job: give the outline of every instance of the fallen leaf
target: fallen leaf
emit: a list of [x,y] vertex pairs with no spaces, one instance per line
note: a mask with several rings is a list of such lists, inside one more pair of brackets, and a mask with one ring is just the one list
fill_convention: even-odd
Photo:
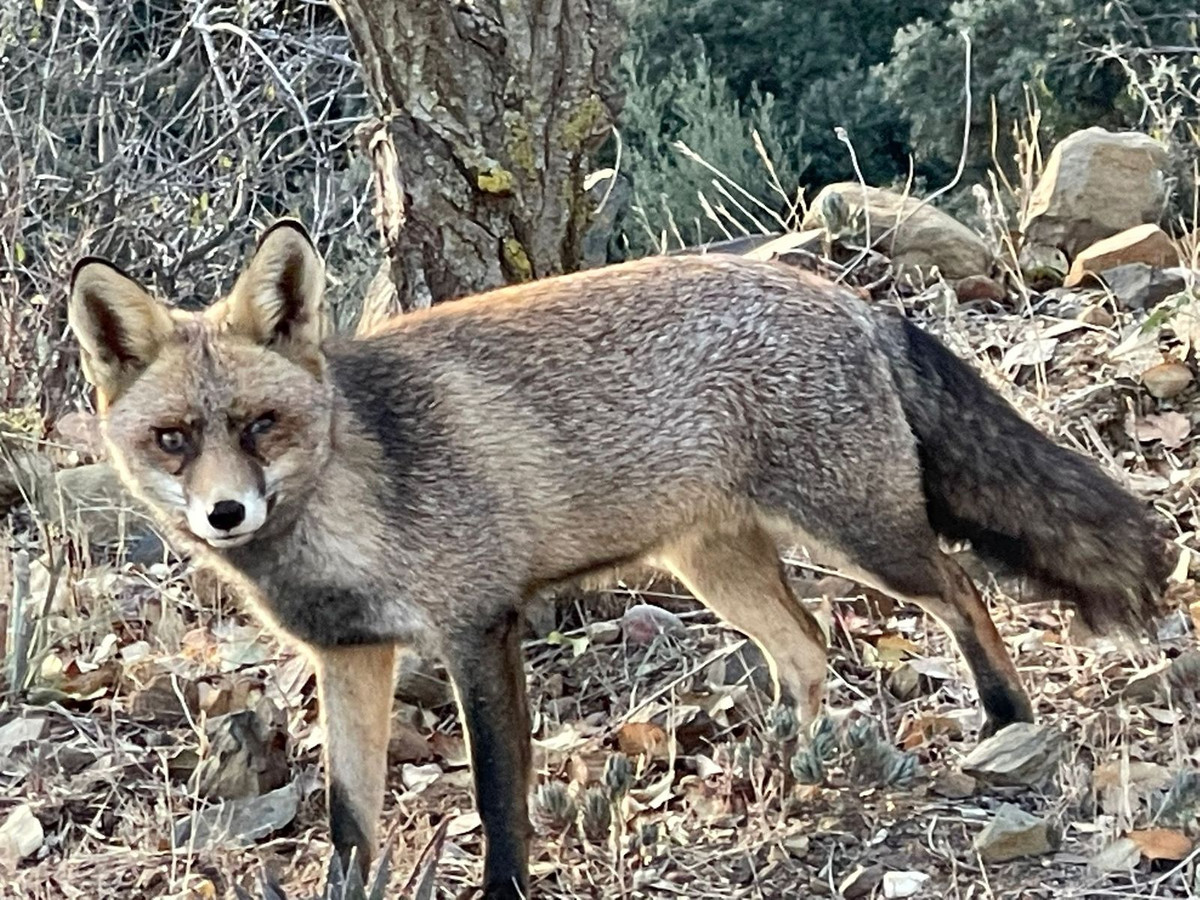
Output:
[[627,755],[632,756],[644,754],[651,758],[666,758],[669,742],[667,734],[661,726],[648,722],[627,722],[619,728],[617,734],[618,748]]
[[1148,860],[1184,860],[1193,850],[1193,841],[1180,831],[1161,828],[1128,832],[1127,837],[1137,845],[1142,855]]
[[246,846],[290,824],[296,816],[300,792],[296,783],[292,783],[266,794],[224,802],[197,812],[179,821],[175,827],[175,844],[183,847],[193,840],[198,849],[225,846]]
[[18,861],[29,857],[41,847],[44,840],[44,831],[41,823],[34,814],[30,805],[22,804],[11,811],[0,826],[0,861],[7,858]]
[[1089,863],[1089,867],[1098,874],[1104,874],[1121,871],[1127,871],[1133,869],[1141,859],[1141,851],[1137,843],[1128,838],[1122,838],[1110,844],[1098,853]]
[[1191,423],[1188,416],[1172,411],[1163,413],[1149,415],[1128,421],[1126,431],[1137,440],[1144,443],[1159,441],[1167,448],[1175,448],[1181,446],[1190,435]]
[[401,780],[407,790],[413,793],[419,793],[425,790],[443,775],[443,770],[436,762],[423,765],[404,764],[401,769]]
[[1055,337],[1022,341],[1010,347],[1003,357],[1001,364],[1002,368],[1011,369],[1021,366],[1031,366],[1045,363],[1051,360],[1059,342]]
[[920,656],[922,651],[921,647],[904,636],[896,634],[885,634],[876,641],[876,646],[880,659],[891,662],[899,661],[910,655],[915,656]]
[[15,719],[0,727],[0,757],[9,755],[17,749],[40,738],[46,726],[46,719],[39,716],[27,716]]

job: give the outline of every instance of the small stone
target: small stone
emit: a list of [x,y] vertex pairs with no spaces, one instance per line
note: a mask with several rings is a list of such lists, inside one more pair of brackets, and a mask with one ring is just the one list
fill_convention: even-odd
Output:
[[890,675],[887,680],[887,686],[890,693],[902,702],[910,700],[919,695],[921,686],[920,675],[915,668],[907,663],[901,663]]
[[959,302],[967,302],[983,300],[990,300],[998,302],[1004,301],[1007,296],[1004,287],[995,280],[985,275],[973,275],[958,280],[955,284],[955,293]]
[[889,900],[900,900],[918,895],[930,879],[930,876],[924,873],[913,871],[893,871],[885,873],[882,880],[883,896]]
[[1168,235],[1155,224],[1143,224],[1123,231],[1095,243],[1081,251],[1074,259],[1063,285],[1070,287],[1080,284],[1089,275],[1103,273],[1128,264],[1141,263],[1154,267],[1178,266],[1179,261],[1178,254]]
[[1062,750],[1062,735],[1044,725],[1018,722],[1009,725],[978,745],[961,764],[962,771],[984,782],[996,785],[1025,786],[1039,786],[1053,779],[1057,772]]
[[1115,322],[1115,318],[1107,309],[1100,305],[1092,305],[1081,310],[1077,317],[1078,320],[1090,325],[1106,328],[1111,327]]
[[1176,396],[1189,386],[1193,380],[1193,375],[1189,367],[1179,362],[1169,361],[1155,366],[1142,373],[1142,380],[1148,392],[1157,399],[1166,399]]
[[964,773],[951,771],[946,771],[939,774],[932,782],[931,788],[934,793],[949,799],[962,799],[974,795],[977,784],[974,778]]
[[1167,269],[1157,268],[1142,262],[1135,262],[1108,269],[1093,276],[1103,283],[1122,307],[1130,309],[1151,308],[1186,289],[1186,280],[1182,270],[1178,268]]
[[585,633],[589,641],[595,645],[606,645],[618,642],[621,636],[621,624],[613,619],[588,624],[585,628]]
[[1040,855],[1054,851],[1059,845],[1060,835],[1050,823],[1012,804],[1005,803],[998,808],[995,816],[973,842],[974,848],[987,863],[999,863],[1022,857]]

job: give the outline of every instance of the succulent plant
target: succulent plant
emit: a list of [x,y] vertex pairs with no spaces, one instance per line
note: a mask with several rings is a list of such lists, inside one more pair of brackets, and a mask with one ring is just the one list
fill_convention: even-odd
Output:
[[586,792],[582,802],[581,819],[584,835],[591,841],[598,843],[607,839],[610,833],[612,822],[612,798],[607,788],[603,787],[593,787]]
[[883,738],[878,726],[874,721],[864,718],[853,724],[847,731],[847,744],[852,760],[851,771],[856,778],[886,786],[901,785],[911,780],[920,771],[916,755],[899,750]]
[[777,744],[785,744],[796,738],[799,731],[799,725],[793,707],[787,704],[775,704],[768,715],[767,730],[771,741]]
[[558,832],[568,828],[576,817],[575,805],[566,788],[561,782],[551,781],[541,785],[537,788],[534,805],[536,818],[540,826],[547,831]]
[[627,756],[622,753],[610,754],[606,762],[604,772],[604,782],[611,796],[615,801],[627,793],[632,784],[633,776],[632,764]]
[[[391,850],[390,846],[380,860],[369,886],[365,885],[353,855],[347,874],[337,853],[331,854],[325,886],[322,892],[310,900],[383,900],[391,875]],[[422,852],[408,880],[395,897],[399,900],[434,900],[437,868],[450,820],[446,818],[438,827]],[[235,887],[236,900],[289,900],[288,896],[275,878],[264,871],[260,875],[260,894],[256,897],[240,887]]]
[[[333,852],[328,867],[324,890],[312,900],[383,900],[390,874],[390,850],[380,861],[369,887],[364,884],[359,867],[352,856],[348,874],[344,869],[339,855]],[[275,877],[264,870],[260,875],[260,895],[256,897],[239,886],[235,887],[235,893],[238,900],[289,900],[288,896]]]

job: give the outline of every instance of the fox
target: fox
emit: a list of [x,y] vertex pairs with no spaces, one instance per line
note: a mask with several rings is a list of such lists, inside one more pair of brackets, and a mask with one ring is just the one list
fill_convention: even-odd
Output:
[[529,897],[531,730],[522,655],[522,609],[544,590],[647,566],[676,579],[718,618],[759,645],[768,663],[776,702],[790,705],[803,725],[823,713],[827,660],[825,633],[788,584],[780,549],[800,545],[859,583],[928,612],[950,634],[971,673],[985,719],[981,735],[1034,718],[1033,707],[980,592],[940,540],[967,542],[974,553],[1048,588],[1096,630],[1143,631],[1154,615],[1172,566],[1154,511],[1088,458],[1042,434],[960,357],[904,315],[869,303],[850,289],[793,266],[717,253],[652,257],[510,285],[391,318],[361,336],[334,336],[325,311],[325,264],[303,223],[286,217],[266,228],[228,292],[200,311],[178,310],[103,258],[83,257],[71,273],[67,312],[110,458],[123,484],[152,511],[174,547],[217,572],[251,602],[262,620],[311,655],[317,680],[328,825],[336,854],[367,873],[382,812],[396,653],[417,647],[444,660],[466,736],[484,838],[482,892],[489,900]]

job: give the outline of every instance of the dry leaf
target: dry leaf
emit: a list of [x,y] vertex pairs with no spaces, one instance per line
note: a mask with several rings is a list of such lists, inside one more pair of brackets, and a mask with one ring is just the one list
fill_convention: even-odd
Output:
[[919,656],[922,651],[921,647],[902,635],[896,634],[885,634],[876,641],[876,648],[880,659],[886,661],[897,661],[903,659],[908,655]]
[[1021,366],[1030,366],[1045,363],[1051,360],[1058,343],[1057,338],[1044,338],[1022,341],[1012,346],[1005,354],[1001,363],[1001,367],[1009,370]]
[[40,821],[34,815],[31,807],[26,803],[12,810],[0,826],[0,860],[7,858],[19,861],[28,857],[34,853],[41,847],[44,840],[44,831]]
[[1151,829],[1128,832],[1127,837],[1136,844],[1145,858],[1152,861],[1161,859],[1178,861],[1186,858],[1193,848],[1193,841],[1181,832],[1162,828]]
[[1126,431],[1138,441],[1147,443],[1159,440],[1166,448],[1175,448],[1181,446],[1190,435],[1191,423],[1188,417],[1180,413],[1171,411],[1159,414],[1153,414],[1127,422]]
[[669,739],[664,729],[659,725],[648,722],[629,722],[622,725],[617,732],[618,748],[627,755],[632,756],[644,754],[651,758],[666,758],[669,744]]

